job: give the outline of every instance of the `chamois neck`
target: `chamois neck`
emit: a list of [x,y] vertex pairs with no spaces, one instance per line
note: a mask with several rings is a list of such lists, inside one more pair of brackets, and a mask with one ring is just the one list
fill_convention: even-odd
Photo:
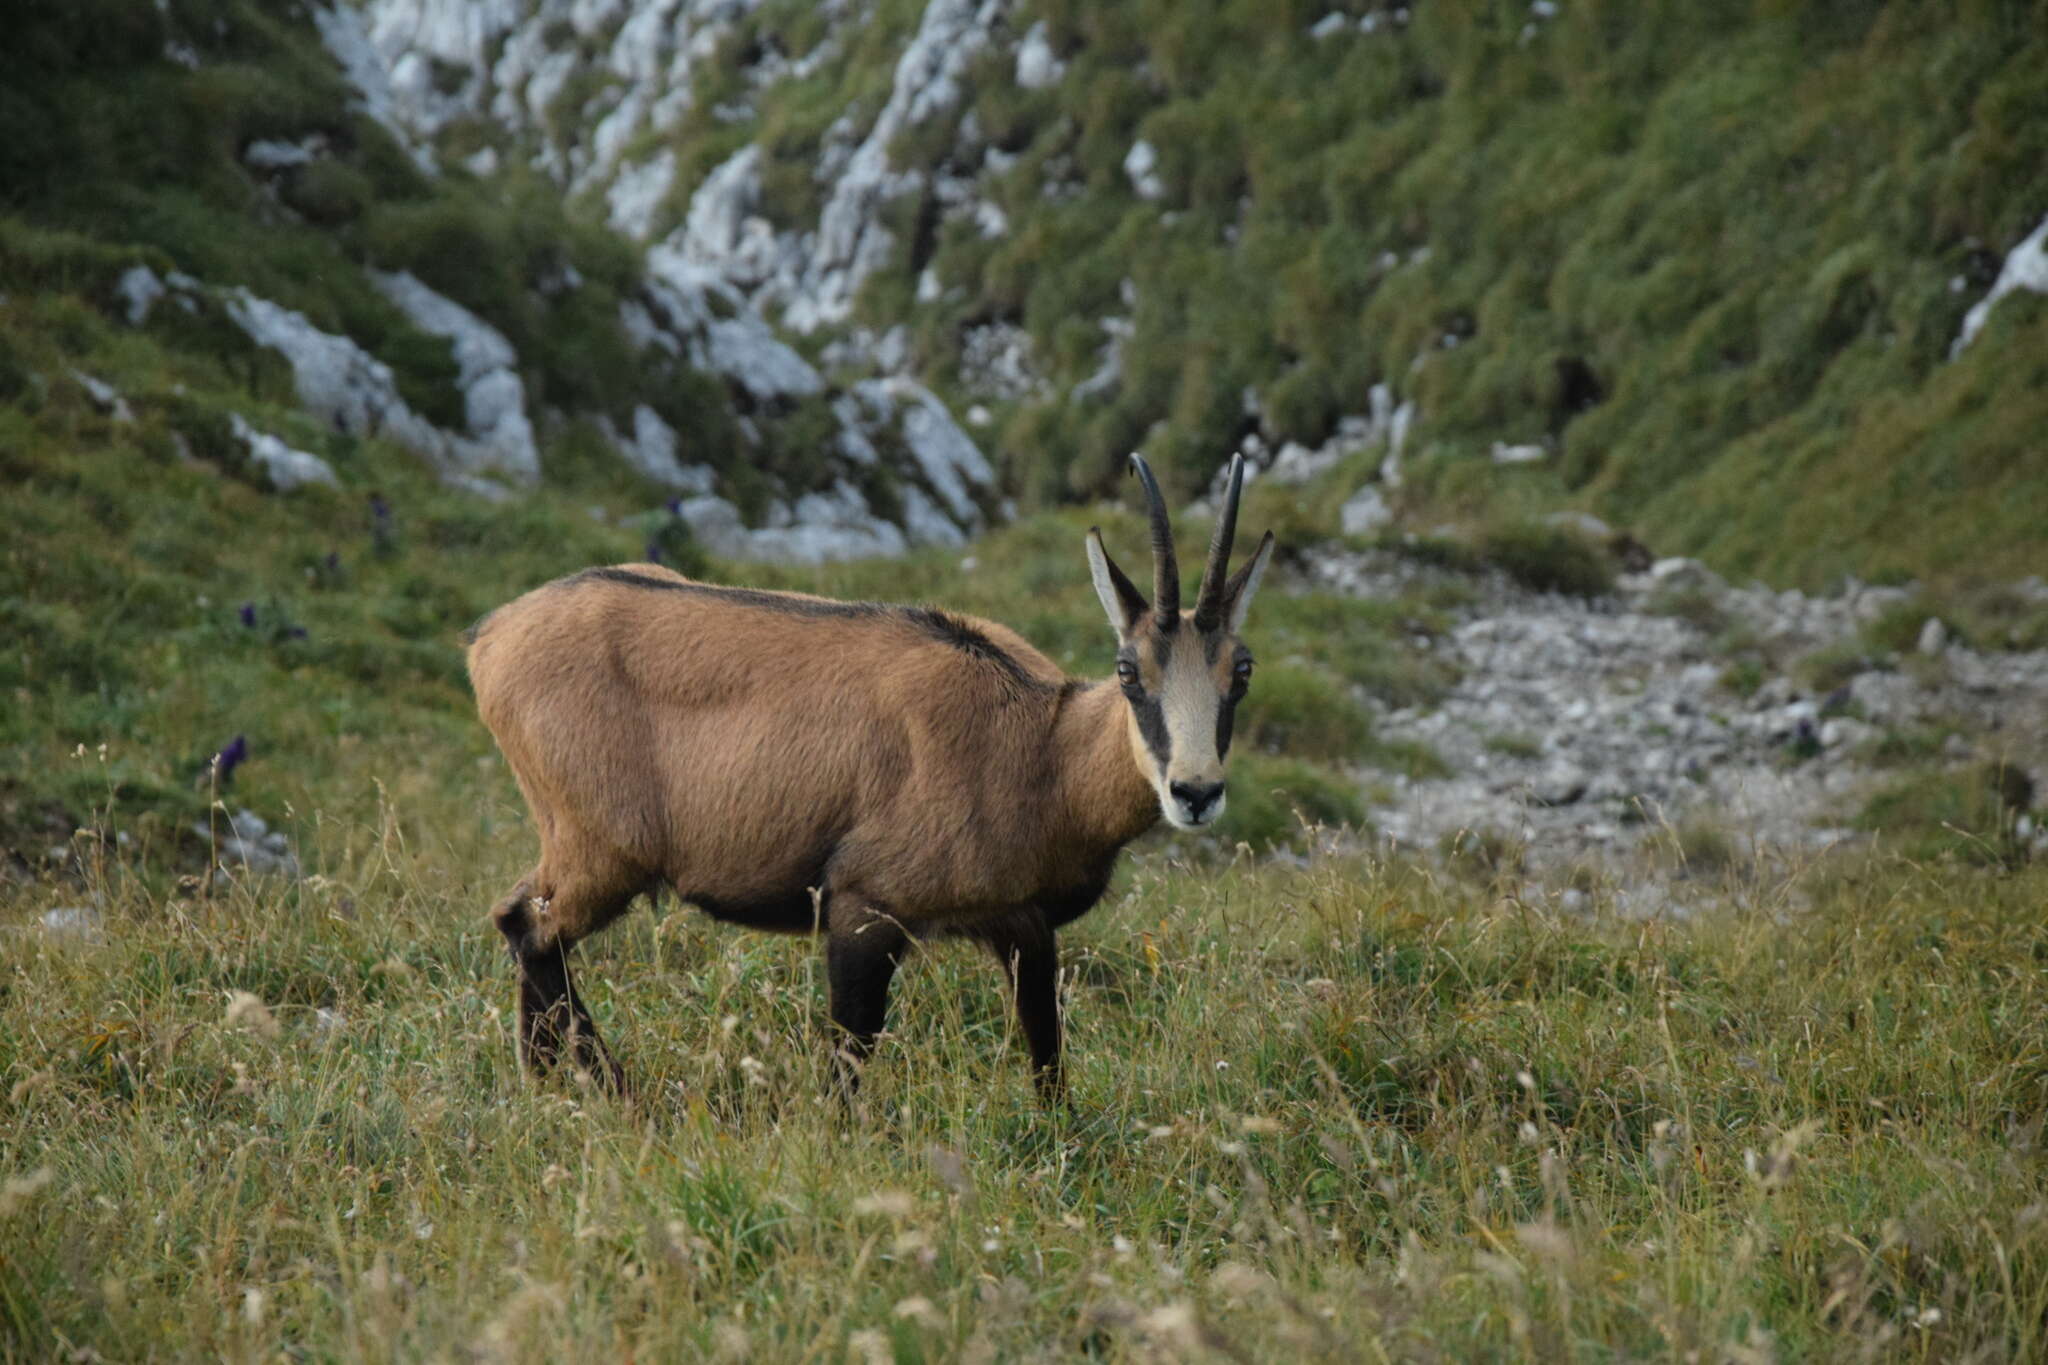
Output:
[[1158,796],[1138,766],[1130,738],[1128,710],[1116,686],[1104,681],[1071,683],[1062,696],[1054,721],[1053,745],[1058,759],[1059,785],[1058,798],[1069,831],[1109,853],[1145,832],[1160,818]]

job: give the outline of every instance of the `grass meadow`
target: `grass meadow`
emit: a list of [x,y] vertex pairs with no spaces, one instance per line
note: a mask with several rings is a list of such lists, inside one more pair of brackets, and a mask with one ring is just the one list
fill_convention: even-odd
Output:
[[[580,948],[582,987],[641,1090],[627,1107],[567,1080],[530,1084],[513,1056],[511,968],[483,913],[533,858],[533,834],[462,685],[458,631],[487,608],[558,572],[637,557],[664,528],[645,491],[593,476],[495,507],[435,488],[403,451],[329,442],[343,486],[270,495],[232,463],[168,450],[162,409],[112,423],[64,383],[0,419],[13,519],[0,559],[0,1145],[0,1359],[868,1360],[1195,1359],[2035,1359],[2048,1329],[2048,1199],[2039,1144],[2048,1067],[2048,870],[1923,839],[1773,872],[1718,866],[1726,908],[1681,923],[1572,912],[1508,878],[1321,853],[1298,822],[1356,825],[1369,770],[1428,772],[1435,755],[1378,741],[1362,698],[1424,703],[1451,681],[1427,643],[1463,599],[1457,574],[1372,602],[1310,590],[1283,566],[1247,626],[1260,662],[1224,828],[1211,843],[1145,841],[1101,908],[1062,937],[1074,1111],[1037,1107],[992,964],[958,945],[936,947],[906,971],[858,1113],[827,1099],[822,977],[812,944],[727,931],[670,902]],[[1111,642],[1082,570],[1081,531],[1097,519],[1127,562],[1142,553],[1136,518],[1105,506],[1026,518],[961,551],[807,571],[707,566],[725,579],[951,607],[1008,621],[1075,670],[1106,672]],[[290,834],[307,877],[206,880],[215,839],[244,805]],[[136,391],[158,354],[81,322],[79,345]],[[237,734],[249,756],[219,793],[193,778]],[[89,933],[50,932],[41,917],[71,907],[98,916]]]
[[2048,1057],[2048,877],[1857,855],[1731,886],[1727,908],[1684,923],[1582,913],[1365,855],[1276,862],[1144,852],[1062,944],[1073,1111],[1037,1107],[992,965],[960,944],[927,949],[903,975],[857,1111],[827,1096],[822,977],[810,942],[728,931],[671,901],[584,946],[580,982],[640,1093],[618,1104],[570,1078],[530,1083],[513,1055],[511,969],[482,911],[531,857],[510,784],[495,775],[461,805],[377,792],[339,819],[311,878],[172,886],[110,854],[87,865],[105,920],[98,935],[54,935],[25,923],[40,897],[0,899],[0,1355],[10,1359],[729,1360],[2038,1359],[2048,1330],[2048,1185],[2040,1145]]

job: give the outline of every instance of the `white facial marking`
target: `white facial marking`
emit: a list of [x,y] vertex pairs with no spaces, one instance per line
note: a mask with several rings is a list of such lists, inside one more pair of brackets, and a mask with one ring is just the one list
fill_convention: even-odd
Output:
[[1224,781],[1224,767],[1216,749],[1216,727],[1220,699],[1203,650],[1201,636],[1185,623],[1173,638],[1158,697],[1168,739],[1168,758],[1162,765],[1155,757],[1147,773],[1158,797],[1163,817],[1175,828],[1192,831],[1208,827],[1221,815],[1225,801],[1220,792],[1198,815],[1172,788],[1177,783],[1208,790]]

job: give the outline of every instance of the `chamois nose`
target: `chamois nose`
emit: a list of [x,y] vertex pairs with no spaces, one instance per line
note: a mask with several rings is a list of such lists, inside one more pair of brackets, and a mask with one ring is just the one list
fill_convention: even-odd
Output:
[[1224,784],[1220,782],[1208,783],[1192,783],[1175,781],[1169,784],[1170,794],[1183,806],[1191,823],[1202,823],[1213,811],[1224,794]]

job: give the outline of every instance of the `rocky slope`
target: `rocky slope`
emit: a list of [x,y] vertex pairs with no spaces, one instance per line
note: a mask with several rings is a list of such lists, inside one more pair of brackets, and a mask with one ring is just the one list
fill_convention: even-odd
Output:
[[[2008,639],[1965,644],[1914,588],[1851,584],[1832,596],[1731,585],[1696,561],[1672,558],[1620,577],[1615,593],[1590,599],[1528,590],[1498,573],[1486,576],[1447,634],[1425,645],[1447,659],[1460,678],[1445,696],[1423,707],[1377,708],[1384,737],[1422,743],[1443,762],[1443,775],[1374,779],[1377,831],[1398,846],[1513,864],[1559,887],[1590,869],[1620,877],[1623,897],[1644,910],[1667,908],[1688,892],[1667,876],[1672,863],[1701,858],[1715,874],[1726,861],[1800,863],[1822,850],[1867,839],[1855,817],[1904,770],[1935,784],[1972,773],[2012,774],[2005,815],[2009,856],[2048,856],[2048,824],[2033,807],[2034,774],[2048,775],[2048,649],[2014,649]],[[1395,598],[1444,573],[1392,551],[1325,551],[1308,557],[1310,581],[1350,595]],[[2048,614],[2048,585],[2036,576],[2007,589],[2022,610]],[[1885,650],[1872,639],[1887,622],[1911,638],[1902,650]],[[2001,845],[1995,834],[1979,841],[1986,854]]]
[[[1668,544],[1818,586],[1847,568],[1922,573],[1996,561],[2024,571],[2016,546],[2043,511],[2036,386],[1984,350],[2012,356],[2037,345],[2040,213],[2024,186],[2039,132],[2012,117],[2038,83],[2039,35],[2011,5],[1920,40],[1934,11],[1902,0],[1819,21],[1651,5],[1630,17],[1630,46],[1607,44],[1597,15],[1566,3],[1469,14],[1455,6],[1211,7],[1149,17],[1138,8],[992,0],[803,4],[779,0],[347,0],[321,22],[373,111],[438,165],[487,176],[530,168],[613,228],[694,272],[805,349],[835,381],[912,377],[958,404],[1001,449],[1006,486],[1031,498],[1108,492],[1124,451],[1141,443],[1189,495],[1239,445],[1260,462],[1337,445],[1356,486],[1376,478],[1388,419],[1398,410],[1414,476],[1379,493],[1394,512],[1580,499]],[[1810,535],[1786,536],[1781,508],[1823,501],[1839,508]],[[1855,68],[1859,93],[1800,72]],[[1896,211],[1875,216],[1858,200],[1866,180]],[[1911,511],[1914,535],[1883,537],[1877,528]],[[1892,416],[1843,424],[1842,407]]]
[[[523,137],[519,113],[472,98],[483,75],[450,92],[451,72],[510,41],[512,20],[549,26],[557,16],[518,5],[432,5],[415,14],[320,3],[276,12],[238,0],[185,0],[109,17],[93,5],[31,18],[0,67],[10,93],[0,104],[8,187],[0,252],[6,283],[35,292],[75,290],[158,347],[173,370],[183,358],[219,362],[206,387],[130,377],[109,398],[152,411],[161,396],[229,431],[281,485],[334,478],[333,459],[275,431],[274,363],[290,372],[290,401],[328,435],[404,447],[451,484],[488,498],[530,489],[592,442],[607,448],[650,505],[667,497],[702,549],[729,559],[819,561],[962,543],[1004,505],[993,468],[944,403],[910,376],[828,376],[771,330],[740,289],[691,254],[660,243],[645,252],[563,208],[560,186],[446,155],[442,137],[457,110],[500,120],[501,137]],[[99,120],[48,122],[49,110],[97,108]],[[178,431],[186,449],[210,443],[194,430]],[[402,26],[416,45],[390,41]]]

